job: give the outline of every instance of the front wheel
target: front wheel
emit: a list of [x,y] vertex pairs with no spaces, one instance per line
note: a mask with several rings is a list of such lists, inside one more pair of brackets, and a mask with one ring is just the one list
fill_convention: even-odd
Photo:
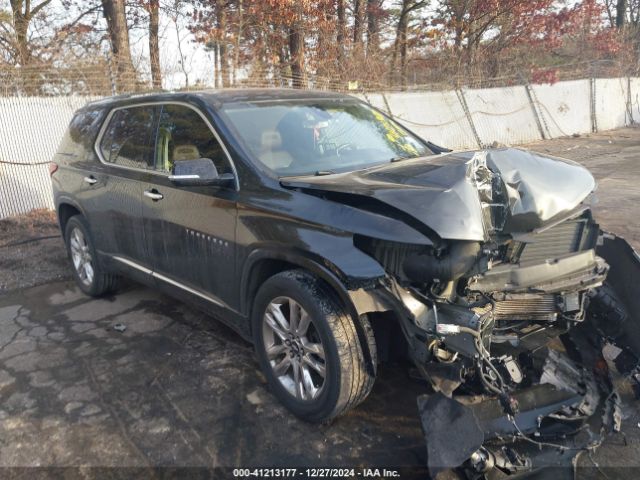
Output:
[[83,217],[78,215],[70,218],[67,223],[65,230],[65,241],[70,259],[74,270],[74,276],[78,285],[83,292],[91,296],[97,297],[114,290],[117,285],[117,276],[104,272],[99,263],[87,224]]
[[369,393],[374,383],[377,357],[373,332],[365,316],[359,319],[373,363],[368,369],[352,317],[334,300],[330,290],[321,280],[302,270],[281,272],[267,280],[257,293],[254,304],[252,319],[254,342],[259,363],[274,394],[294,414],[308,421],[325,422],[345,412],[363,401]]

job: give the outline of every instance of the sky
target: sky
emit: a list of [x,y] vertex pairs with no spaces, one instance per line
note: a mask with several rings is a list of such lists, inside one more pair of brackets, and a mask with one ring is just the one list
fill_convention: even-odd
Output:
[[[160,18],[160,53],[162,70],[164,74],[163,87],[167,89],[177,89],[186,85],[186,79],[180,64],[179,44],[185,58],[184,67],[189,77],[189,83],[194,85],[198,80],[212,85],[214,77],[214,64],[212,55],[199,45],[195,43],[194,37],[188,29],[188,18],[183,17],[178,19],[177,23],[161,9]],[[61,0],[54,0],[46,8],[46,21],[39,21],[35,20],[31,22],[30,35],[36,37],[46,32],[51,25],[56,26],[70,23],[76,19],[84,8],[93,5],[99,6],[99,0],[77,0],[78,8],[65,8]],[[150,78],[149,54],[147,28],[146,22],[142,22],[141,27],[130,30],[130,42],[132,57],[142,74]],[[106,30],[106,24],[104,20],[101,8],[97,8],[95,14],[81,18],[83,23],[92,24],[97,18],[99,27]],[[9,0],[0,0],[0,10],[7,12],[11,11]],[[31,0],[32,8],[40,4],[42,0]],[[105,40],[104,51],[109,51]]]

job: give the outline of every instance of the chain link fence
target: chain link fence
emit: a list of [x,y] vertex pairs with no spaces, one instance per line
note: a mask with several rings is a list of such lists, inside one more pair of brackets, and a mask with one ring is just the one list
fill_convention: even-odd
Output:
[[[271,70],[246,72],[245,77],[236,79],[236,87],[294,87],[334,90],[354,94],[383,110],[423,137],[451,148],[483,148],[495,143],[516,144],[542,139],[616,128],[638,121],[640,114],[640,79],[620,74],[620,66],[611,61],[558,66],[554,72],[562,81],[552,84],[534,84],[530,74],[519,73],[498,78],[454,77],[440,83],[409,83],[402,85],[366,78],[308,76],[297,78]],[[152,91],[149,83],[138,78],[130,79],[115,78],[107,62],[74,69],[0,68],[0,218],[23,213],[36,208],[53,208],[48,167],[74,111],[88,102],[117,93]],[[194,89],[212,88],[209,84],[199,83],[190,87]]]

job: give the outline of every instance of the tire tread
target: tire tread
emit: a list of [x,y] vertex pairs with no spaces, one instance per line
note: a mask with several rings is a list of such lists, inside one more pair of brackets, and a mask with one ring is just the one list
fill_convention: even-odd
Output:
[[[340,305],[330,287],[319,279],[304,270],[292,270],[277,274],[292,278],[309,289],[310,293],[317,298],[323,298],[322,307],[326,314],[326,318],[336,341],[341,362],[340,378],[341,378],[340,394],[333,410],[319,421],[328,422],[360,404],[367,398],[375,382],[375,374],[377,359],[375,341],[370,324],[366,317],[355,319]],[[354,321],[359,321],[364,329],[372,358],[374,374],[369,373]]]

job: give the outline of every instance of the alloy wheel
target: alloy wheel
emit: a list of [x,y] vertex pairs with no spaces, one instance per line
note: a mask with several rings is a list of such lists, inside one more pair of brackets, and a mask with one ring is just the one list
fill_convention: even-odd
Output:
[[79,228],[73,228],[70,237],[70,246],[72,261],[75,269],[81,282],[85,285],[89,286],[92,284],[94,277],[94,271],[90,249],[84,234]]
[[275,376],[288,392],[299,400],[308,401],[317,398],[324,386],[326,374],[325,354],[323,345],[311,317],[298,302],[288,297],[277,297],[268,304],[263,319],[263,333],[264,345],[270,365]]

